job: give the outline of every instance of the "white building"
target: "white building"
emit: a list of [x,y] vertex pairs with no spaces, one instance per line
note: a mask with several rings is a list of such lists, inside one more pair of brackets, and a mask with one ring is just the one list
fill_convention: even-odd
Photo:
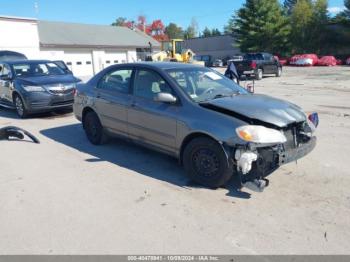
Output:
[[124,27],[119,27],[99,25],[92,25],[72,23],[41,21],[34,19],[3,16],[0,16],[0,50],[6,50],[19,52],[24,54],[30,59],[63,60],[77,77],[86,77],[91,76],[108,66],[113,64],[137,61],[142,54],[150,48],[150,42],[155,50],[160,49],[160,44],[152,38],[141,32],[132,30]]

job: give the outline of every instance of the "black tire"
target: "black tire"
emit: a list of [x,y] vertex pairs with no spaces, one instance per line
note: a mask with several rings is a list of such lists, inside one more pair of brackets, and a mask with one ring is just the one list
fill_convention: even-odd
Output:
[[256,74],[255,72],[255,76],[256,80],[262,80],[263,78],[263,70],[261,69],[257,69]]
[[222,147],[215,141],[209,138],[203,137],[192,139],[189,143],[184,150],[183,157],[183,162],[184,168],[189,177],[194,181],[204,186],[211,188],[217,188],[226,184],[233,174],[233,170],[232,165],[228,160],[226,155]]
[[277,68],[276,77],[281,77],[282,73],[282,68],[280,67]]
[[96,113],[94,112],[88,112],[84,118],[83,120],[83,124],[85,131],[87,137],[90,142],[95,145],[100,145],[105,144],[108,140],[108,138],[106,134]]
[[21,97],[17,94],[15,94],[13,98],[13,103],[16,109],[17,114],[20,118],[24,119],[25,118],[29,115],[28,111]]

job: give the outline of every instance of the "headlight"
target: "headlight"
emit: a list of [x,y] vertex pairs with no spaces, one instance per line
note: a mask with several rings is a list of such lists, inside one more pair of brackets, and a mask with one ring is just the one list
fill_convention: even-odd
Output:
[[24,90],[28,92],[43,92],[46,90],[43,87],[39,86],[23,85]]
[[285,143],[287,140],[283,133],[277,130],[264,127],[265,126],[250,125],[246,125],[248,126],[242,126],[237,128],[236,131],[237,135],[243,140],[248,142],[259,143]]

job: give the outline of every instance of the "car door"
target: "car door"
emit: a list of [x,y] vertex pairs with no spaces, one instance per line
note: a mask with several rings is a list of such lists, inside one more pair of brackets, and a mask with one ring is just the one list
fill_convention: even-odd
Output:
[[154,97],[158,92],[170,93],[176,96],[175,92],[165,80],[155,71],[148,69],[140,69],[135,71],[135,74],[133,84],[133,100],[131,106],[128,111],[128,128],[129,136],[139,142],[148,144],[159,150],[174,153],[176,152],[175,148],[177,117],[180,105],[179,101],[174,104],[158,102],[154,101]]
[[0,64],[0,98],[3,103],[7,103],[12,104],[12,87],[13,89],[12,81],[4,78],[8,76],[13,74],[12,73],[10,67],[6,64]]
[[119,68],[117,69],[112,69],[107,72],[100,79],[95,89],[95,108],[100,118],[102,125],[110,131],[116,134],[127,136],[127,108],[131,105],[130,85],[133,69],[132,67]]
[[270,74],[274,73],[275,69],[274,71],[274,59],[272,55],[270,54],[265,53],[264,55],[263,53],[264,59],[264,73],[269,74]]

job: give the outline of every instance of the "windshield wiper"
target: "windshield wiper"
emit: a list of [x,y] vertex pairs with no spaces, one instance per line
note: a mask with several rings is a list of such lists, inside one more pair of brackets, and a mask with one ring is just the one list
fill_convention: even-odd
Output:
[[218,94],[216,95],[212,98],[209,100],[214,99],[215,99],[227,97],[232,97],[240,94],[238,91],[236,92],[222,94]]

